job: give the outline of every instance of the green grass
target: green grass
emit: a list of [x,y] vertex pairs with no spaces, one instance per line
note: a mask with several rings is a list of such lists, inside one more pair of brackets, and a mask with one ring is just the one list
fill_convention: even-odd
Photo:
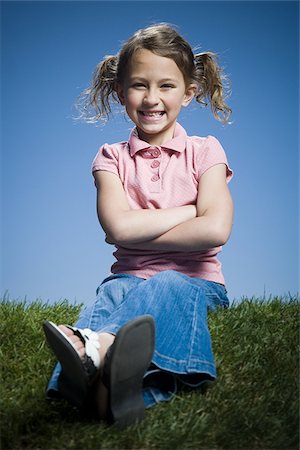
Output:
[[159,405],[147,411],[145,422],[121,431],[95,421],[89,421],[66,403],[48,403],[44,398],[44,391],[54,363],[54,357],[43,340],[42,321],[48,319],[60,323],[71,323],[76,320],[80,307],[64,302],[53,305],[44,304],[39,301],[29,304],[3,300],[0,305],[1,379],[1,449],[225,449],[279,449],[299,449],[299,362],[298,358],[299,336],[299,298],[280,299],[273,298],[267,301],[246,299],[227,310],[210,315],[209,322],[218,371],[218,379],[204,395],[197,391],[184,392],[177,396],[169,403]]

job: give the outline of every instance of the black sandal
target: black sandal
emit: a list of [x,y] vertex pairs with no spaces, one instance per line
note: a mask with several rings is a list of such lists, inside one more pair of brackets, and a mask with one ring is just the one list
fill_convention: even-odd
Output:
[[72,404],[80,408],[84,406],[88,397],[89,389],[96,379],[99,373],[100,359],[99,352],[100,344],[97,334],[89,329],[80,329],[66,325],[69,328],[80,338],[84,345],[86,354],[83,359],[80,357],[71,340],[53,322],[45,321],[43,327],[47,342],[56,356],[62,367],[62,371],[58,379],[58,385],[60,394]]
[[155,322],[151,315],[144,315],[136,318],[128,322],[121,328],[117,334],[114,342],[108,351],[105,358],[102,381],[107,388],[109,393],[108,410],[107,418],[110,423],[114,423],[119,429],[139,422],[144,418],[145,408],[142,391],[143,377],[151,362],[155,345]]

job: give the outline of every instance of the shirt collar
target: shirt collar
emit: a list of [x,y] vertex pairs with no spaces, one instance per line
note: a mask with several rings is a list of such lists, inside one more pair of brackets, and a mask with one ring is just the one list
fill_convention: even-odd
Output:
[[[178,123],[176,123],[174,134],[173,138],[159,147],[164,148],[178,152],[183,152],[186,147],[186,140],[187,136],[186,132],[182,126]],[[139,151],[152,147],[150,144],[140,139],[139,139],[137,130],[135,127],[131,132],[128,143],[129,143],[130,155],[133,156]]]

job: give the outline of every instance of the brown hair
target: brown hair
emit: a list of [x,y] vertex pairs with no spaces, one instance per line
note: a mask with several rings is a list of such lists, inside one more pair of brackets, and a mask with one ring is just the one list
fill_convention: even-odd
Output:
[[160,56],[167,57],[173,59],[183,74],[186,84],[194,82],[198,87],[195,97],[196,101],[205,106],[210,103],[212,111],[215,117],[224,123],[228,122],[231,110],[225,103],[226,78],[218,63],[216,54],[209,52],[194,54],[188,42],[172,27],[166,24],[158,24],[137,31],[123,46],[118,54],[114,56],[106,56],[97,66],[92,79],[90,87],[81,94],[78,104],[84,118],[89,122],[96,122],[101,119],[108,118],[111,112],[111,102],[119,103],[116,90],[116,86],[124,80],[127,68],[133,54],[140,49],[147,49]]

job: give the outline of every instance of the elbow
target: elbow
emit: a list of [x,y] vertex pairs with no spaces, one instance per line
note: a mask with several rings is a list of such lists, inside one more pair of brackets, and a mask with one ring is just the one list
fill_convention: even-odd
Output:
[[111,214],[109,217],[99,214],[100,223],[104,231],[113,243],[117,245],[124,246],[131,243],[138,242],[138,239],[140,239],[141,230],[137,228],[131,219],[131,216],[124,210],[120,211],[113,216]]
[[108,233],[107,231],[107,235],[109,235],[112,242],[117,245],[121,245],[122,246],[124,239],[124,237],[121,231],[118,229],[112,228]]
[[128,228],[123,226],[120,224],[115,224],[109,231],[108,233],[110,236],[113,242],[118,245],[123,246],[130,241],[130,234]]
[[216,242],[216,246],[222,246],[226,244],[230,237],[232,229],[234,217],[233,214],[233,209],[232,207],[230,213],[228,210],[226,214],[221,214],[214,217],[212,229],[213,229],[213,238]]
[[232,226],[227,224],[221,223],[216,223],[214,228],[213,231],[212,239],[214,242],[214,246],[218,247],[221,246],[225,245],[229,239],[231,232]]

